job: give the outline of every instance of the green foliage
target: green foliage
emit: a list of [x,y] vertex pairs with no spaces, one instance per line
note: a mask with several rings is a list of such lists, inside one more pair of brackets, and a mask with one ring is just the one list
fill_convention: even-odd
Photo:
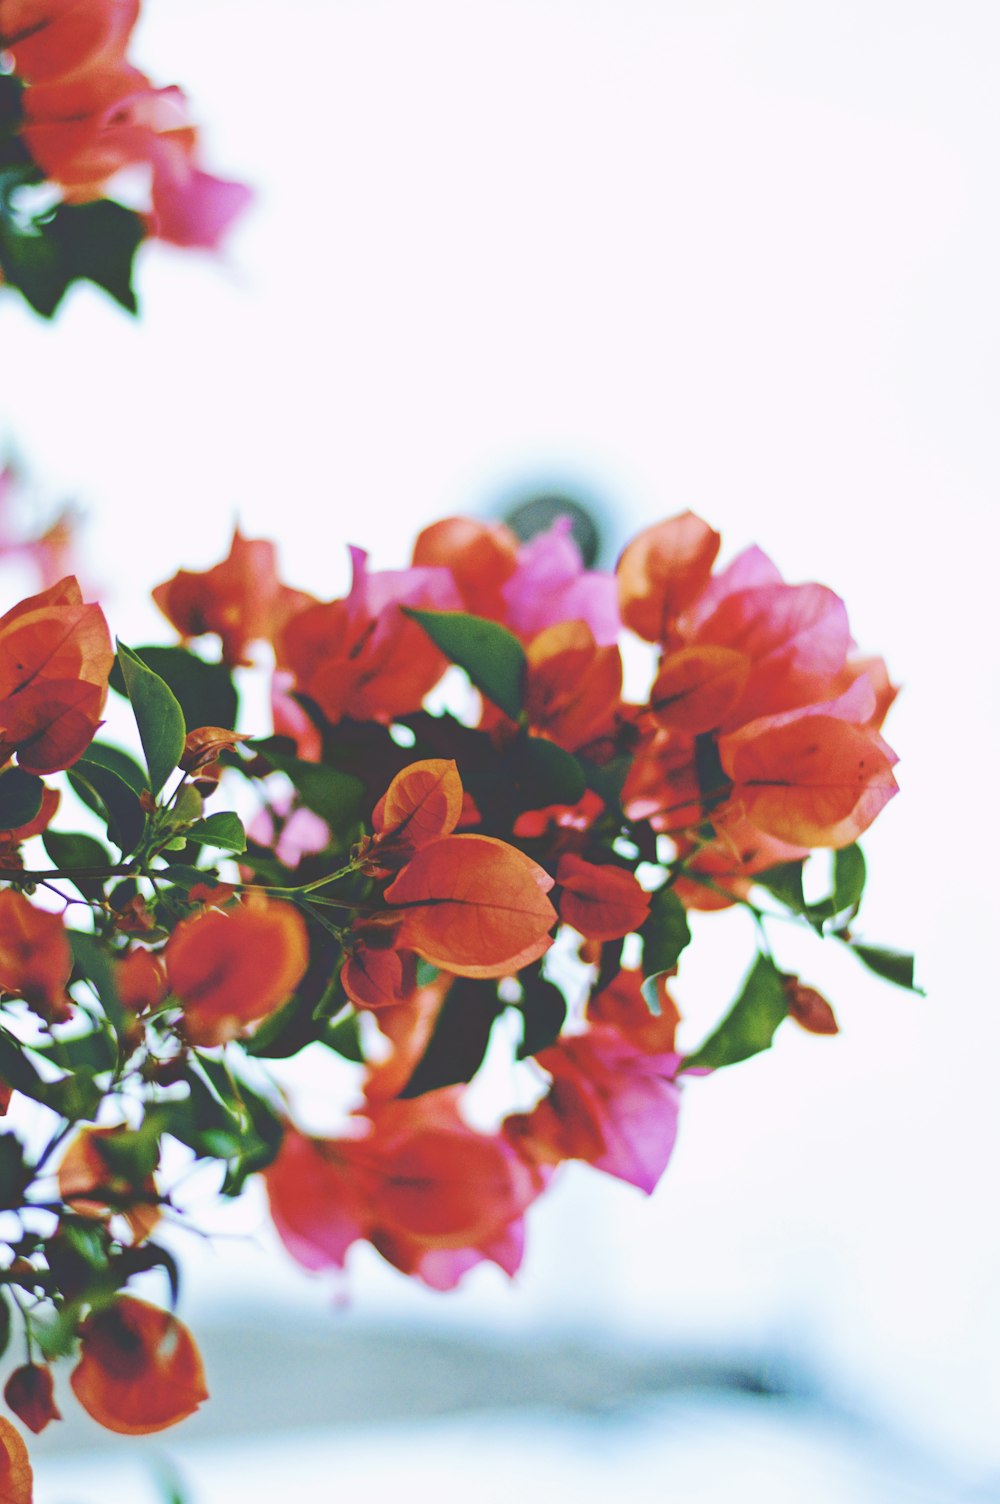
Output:
[[262,756],[274,770],[283,772],[289,778],[306,807],[322,817],[336,834],[342,835],[357,825],[365,812],[365,786],[360,778],[327,765],[303,761],[287,750],[289,744],[285,738],[273,737],[251,743],[250,750]]
[[417,622],[449,660],[465,670],[474,686],[513,720],[518,720],[522,713],[526,661],[523,648],[515,636],[496,622],[465,613],[425,610],[403,607],[404,613]]
[[[169,686],[182,710],[186,732],[206,725],[231,729],[235,728],[238,712],[238,695],[229,668],[224,664],[206,662],[184,647],[152,645],[133,649],[133,654]],[[128,697],[121,669],[116,662],[110,677],[110,686],[120,694]]]
[[787,1015],[788,1005],[782,976],[769,957],[759,955],[727,1017],[698,1050],[685,1059],[683,1070],[698,1068],[717,1069],[743,1061],[770,1047],[777,1027]]
[[42,779],[13,766],[0,774],[0,831],[15,829],[35,819],[41,809],[44,786]]
[[533,1056],[552,1045],[558,1037],[566,1018],[567,1010],[566,999],[559,988],[541,976],[536,968],[531,968],[519,974],[522,995],[517,1007],[523,1018],[522,1040],[517,1050],[517,1058],[522,1060]]
[[525,735],[518,738],[510,750],[510,764],[522,809],[540,809],[555,804],[573,805],[582,798],[587,786],[584,771],[577,758],[554,743],[539,737]]
[[661,888],[652,895],[648,917],[639,932],[643,942],[643,973],[642,994],[652,1013],[658,1014],[660,1010],[657,988],[658,980],[675,968],[682,953],[691,940],[691,934],[685,909],[676,893],[670,888]]
[[446,996],[426,1050],[400,1095],[404,1098],[412,1098],[441,1087],[467,1082],[472,1079],[484,1059],[494,1021],[503,1008],[497,997],[495,982],[458,977],[453,982]]
[[70,785],[86,805],[105,823],[109,839],[120,848],[123,856],[132,852],[138,844],[145,828],[146,818],[136,791],[125,777],[94,756],[95,749],[92,745],[87,754],[76,762],[67,775]]
[[75,869],[110,867],[113,863],[110,852],[97,839],[81,833],[70,833],[47,830],[42,837],[45,850],[54,866],[60,868],[66,877],[87,900],[99,900],[103,893],[105,880],[99,877],[73,876],[68,875]]
[[913,955],[886,948],[873,946],[850,940],[849,947],[872,972],[902,988],[912,991],[921,996],[925,995],[924,990],[915,985],[914,976],[915,963]]
[[119,996],[113,961],[106,948],[95,935],[67,930],[74,961],[74,975],[87,980],[95,991],[108,1021],[119,1041],[123,1038],[127,1023],[126,1015]]
[[175,695],[164,680],[144,663],[133,651],[118,641],[118,659],[127,692],[137,724],[149,775],[149,785],[153,795],[158,794],[172,771],[176,768],[183,751],[185,736],[184,715]]
[[11,192],[36,175],[34,169],[21,169],[19,178],[11,183],[6,194],[0,194],[0,266],[6,282],[20,291],[33,309],[44,317],[51,318],[69,287],[76,281],[89,280],[104,290],[131,314],[138,311],[132,281],[135,254],[146,233],[140,215],[109,199],[80,204],[61,204],[39,216],[26,216],[12,202]]
[[186,840],[239,854],[246,850],[246,835],[242,822],[235,813],[228,811],[220,811],[209,816],[186,829],[184,835]]
[[5,1131],[0,1134],[0,1210],[17,1209],[22,1205],[25,1190],[31,1179],[31,1171],[25,1163],[23,1146],[13,1132]]
[[12,1320],[10,1302],[1,1286],[0,1288],[0,1359],[4,1356],[9,1346],[11,1331]]
[[804,860],[780,864],[756,875],[753,882],[763,887],[792,912],[804,918],[820,936],[829,933],[832,925],[853,917],[859,909],[866,880],[866,863],[862,852],[857,843],[834,852],[832,886],[829,895],[811,904],[805,898],[803,888]]

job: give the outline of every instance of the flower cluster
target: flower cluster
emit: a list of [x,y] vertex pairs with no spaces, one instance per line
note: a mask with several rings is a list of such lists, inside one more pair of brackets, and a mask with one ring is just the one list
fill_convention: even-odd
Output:
[[[203,573],[182,570],[153,593],[182,642],[113,652],[104,615],[68,577],[12,607],[0,620],[0,1092],[9,1125],[0,1136],[0,1182],[17,1226],[0,1277],[25,1327],[29,1357],[4,1390],[8,1407],[35,1431],[56,1417],[49,1363],[74,1351],[73,1394],[103,1425],[128,1434],[162,1428],[190,1413],[207,1395],[197,1347],[178,1317],[130,1293],[133,1280],[160,1268],[176,1288],[177,1265],[161,1239],[186,1211],[164,1166],[179,1154],[223,1164],[225,1197],[261,1175],[275,1228],[292,1256],[310,1270],[337,1269],[364,1242],[404,1274],[446,1291],[484,1261],[512,1276],[523,1258],[525,1213],[569,1159],[652,1192],[672,1155],[683,1084],[766,1050],[786,1018],[819,1035],[838,1029],[823,995],[780,965],[767,933],[770,917],[800,920],[894,982],[913,987],[911,959],[858,941],[852,932],[866,878],[857,840],[895,791],[892,754],[878,729],[894,692],[881,659],[853,659],[844,605],[821,585],[787,585],[757,549],[715,571],[719,535],[689,513],[650,528],[626,546],[614,573],[585,569],[566,523],[523,542],[502,525],[450,518],[423,531],[407,568],[380,573],[355,549],[349,594],[323,602],[280,581],[274,546],[236,534],[229,557]],[[745,905],[761,938],[739,994],[701,1045],[680,1051],[671,983],[692,940],[688,912]],[[310,1045],[353,1062],[357,1090],[332,1134],[307,1133],[266,1069]],[[464,1096],[490,1049],[511,1051],[510,1090],[490,1132],[470,1126]],[[274,732],[237,731],[239,686],[264,643],[272,652]],[[132,706],[138,756],[98,737],[108,686]],[[31,1497],[23,1443],[6,1419],[0,1426],[11,1498]],[[802,870],[814,849],[828,847],[829,893],[807,900]],[[623,651],[650,661],[642,700],[623,694]],[[230,806],[240,785],[259,810],[247,829]],[[98,835],[74,827],[84,806]]]
[[[0,0],[0,54],[7,62],[0,76],[0,271],[7,282],[19,288],[37,311],[51,316],[69,282],[82,277],[96,282],[134,312],[130,266],[137,245],[151,236],[184,247],[214,248],[251,197],[245,186],[213,176],[200,166],[198,136],[179,87],[159,88],[126,57],[139,12],[139,0]],[[105,196],[110,184],[126,168],[138,173],[144,184],[145,204],[136,212]],[[41,211],[36,208],[39,185],[49,188]]]

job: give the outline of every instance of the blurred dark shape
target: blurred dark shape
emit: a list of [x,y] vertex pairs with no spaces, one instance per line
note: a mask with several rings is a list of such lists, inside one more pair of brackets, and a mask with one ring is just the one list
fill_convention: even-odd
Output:
[[549,491],[531,496],[503,510],[501,520],[521,539],[525,541],[546,530],[560,517],[569,517],[572,535],[580,550],[585,568],[593,568],[602,544],[599,526],[591,510],[579,501],[564,493]]

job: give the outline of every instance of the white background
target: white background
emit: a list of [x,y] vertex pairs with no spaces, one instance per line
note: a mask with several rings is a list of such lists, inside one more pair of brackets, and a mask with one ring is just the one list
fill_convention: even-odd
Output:
[[[860,647],[884,653],[904,692],[888,723],[902,790],[865,842],[872,872],[864,934],[918,953],[923,1002],[869,979],[848,957],[787,950],[837,1005],[844,1033],[832,1042],[783,1032],[774,1053],[687,1091],[677,1156],[652,1203],[577,1166],[530,1220],[527,1268],[513,1292],[483,1270],[451,1301],[421,1294],[362,1256],[352,1269],[356,1307],[538,1330],[567,1322],[730,1348],[772,1346],[806,1358],[836,1394],[965,1468],[1000,1468],[998,1338],[996,877],[998,232],[1000,10],[986,0],[786,0],[286,0],[281,9],[244,0],[148,0],[135,55],[159,81],[183,84],[205,129],[207,166],[254,183],[259,197],[219,261],[152,247],[141,257],[139,325],[88,289],[74,293],[51,329],[5,298],[0,305],[0,423],[48,494],[76,496],[89,512],[88,566],[123,637],[168,636],[143,596],[181,564],[203,568],[223,557],[237,513],[247,534],[279,539],[286,579],[328,597],[343,588],[345,542],[369,546],[378,565],[402,564],[412,535],[427,520],[556,481],[584,492],[606,516],[611,556],[632,530],[690,505],[722,530],[728,553],[757,540],[793,581],[818,578],[844,594]],[[747,939],[739,919],[708,922],[677,989],[686,1012],[707,1021],[740,973]],[[241,1280],[331,1315],[318,1288],[246,1247],[194,1273],[194,1314]]]

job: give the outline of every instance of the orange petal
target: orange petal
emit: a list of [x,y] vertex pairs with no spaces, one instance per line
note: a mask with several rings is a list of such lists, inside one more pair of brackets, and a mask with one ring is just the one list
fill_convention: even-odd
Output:
[[33,1494],[33,1475],[25,1442],[13,1424],[4,1417],[0,1417],[0,1504],[32,1504]]
[[689,511],[646,529],[626,546],[617,566],[620,611],[623,623],[647,641],[662,642],[667,637],[671,620],[692,602],[707,582],[721,542],[720,535],[694,514]]
[[559,902],[560,918],[590,940],[604,941],[619,938],[638,929],[648,916],[651,896],[643,890],[633,874],[617,867],[595,865],[569,852],[561,858],[555,878],[563,890]]
[[164,1429],[191,1415],[208,1396],[200,1354],[188,1329],[171,1314],[133,1297],[124,1294],[91,1313],[81,1327],[81,1357],[69,1380],[78,1400],[91,1417],[110,1430],[127,1435],[146,1434]]
[[373,812],[372,823],[375,833],[383,841],[389,838],[415,850],[431,839],[450,834],[454,829],[462,812],[463,789],[455,761],[448,759],[428,759],[413,763],[397,774]]
[[650,709],[656,722],[665,728],[696,735],[717,727],[738,702],[748,678],[750,659],[744,654],[726,647],[693,647],[666,655],[649,697]]
[[485,978],[507,975],[541,956],[551,946],[549,931],[557,916],[546,895],[554,881],[544,870],[518,850],[494,838],[476,835],[451,836],[438,838],[420,849],[385,893],[386,900],[403,914],[399,942],[431,962],[460,975]]

